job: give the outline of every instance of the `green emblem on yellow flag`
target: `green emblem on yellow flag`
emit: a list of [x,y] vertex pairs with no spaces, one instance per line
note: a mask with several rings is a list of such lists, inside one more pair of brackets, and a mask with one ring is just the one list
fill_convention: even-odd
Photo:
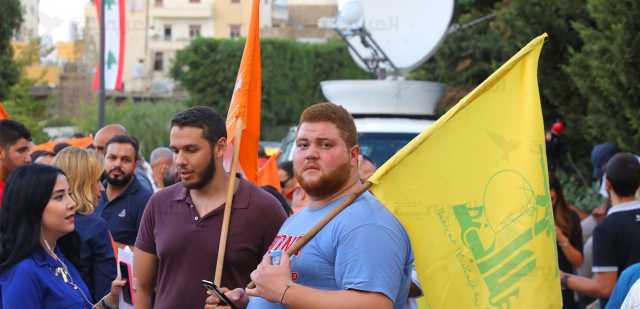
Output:
[[550,201],[544,144],[544,132],[537,79],[538,60],[546,34],[533,40],[440,119],[382,166],[369,180],[373,184],[372,191],[401,221],[410,235],[416,260],[416,265],[425,295],[420,306],[424,308],[561,308],[561,298],[553,219]]

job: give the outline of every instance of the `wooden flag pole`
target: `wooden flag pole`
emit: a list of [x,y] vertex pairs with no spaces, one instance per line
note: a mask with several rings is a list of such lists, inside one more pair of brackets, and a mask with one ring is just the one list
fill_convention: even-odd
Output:
[[[287,255],[291,256],[297,252],[301,249],[312,239],[317,235],[317,233],[342,211],[352,204],[360,195],[367,191],[371,188],[372,184],[371,182],[367,181],[364,185],[355,192],[351,194],[348,198],[339,205],[333,209],[323,218],[317,223],[306,233],[290,247],[286,250]],[[246,287],[250,289],[255,288],[255,284],[252,280]]]
[[238,165],[242,134],[242,130],[244,129],[244,123],[240,117],[236,121],[234,140],[234,148],[230,171],[228,188],[225,205],[223,220],[221,231],[215,272],[214,277],[214,282],[219,288],[221,285],[221,281],[227,242],[231,211],[233,200],[233,196],[235,192],[236,177]]

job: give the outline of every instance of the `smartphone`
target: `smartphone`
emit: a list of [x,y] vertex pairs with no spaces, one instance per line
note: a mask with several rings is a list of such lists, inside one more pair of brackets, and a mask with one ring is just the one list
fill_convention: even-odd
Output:
[[134,292],[131,284],[133,275],[131,269],[130,265],[121,261],[119,264],[121,279],[126,280],[126,284],[122,289],[122,293],[124,301],[129,304],[134,304]]
[[229,306],[233,309],[237,309],[237,308],[222,292],[213,282],[206,280],[201,280],[203,287],[207,289],[208,290],[213,291],[220,300],[224,306]]

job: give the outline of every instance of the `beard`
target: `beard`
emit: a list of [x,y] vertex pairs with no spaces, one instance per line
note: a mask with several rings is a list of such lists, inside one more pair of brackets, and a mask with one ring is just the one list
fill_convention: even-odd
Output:
[[113,186],[114,187],[121,188],[129,184],[133,176],[133,172],[132,174],[125,174],[121,169],[117,169],[123,175],[116,177],[111,176],[111,172],[115,170],[116,169],[113,169],[108,173],[106,175],[106,179],[109,185]]
[[211,159],[205,169],[197,173],[197,180],[193,183],[186,183],[183,181],[184,186],[188,189],[192,189],[197,190],[202,188],[208,184],[213,178],[215,174],[216,169],[215,164],[215,157],[212,156]]
[[326,198],[338,192],[348,181],[350,177],[352,168],[347,160],[346,162],[327,174],[321,176],[319,179],[312,181],[305,180],[301,172],[300,174],[296,173],[295,177],[299,184],[307,194],[316,198]]

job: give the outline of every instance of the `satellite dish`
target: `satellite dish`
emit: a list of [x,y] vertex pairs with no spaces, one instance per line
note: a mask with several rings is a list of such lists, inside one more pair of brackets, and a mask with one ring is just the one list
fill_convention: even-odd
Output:
[[[336,25],[337,30],[350,46],[351,56],[360,67],[368,71],[372,71],[372,63],[377,67],[397,75],[404,75],[423,64],[435,51],[446,35],[454,10],[454,0],[395,0],[392,6],[388,0],[338,0],[339,12]],[[353,29],[362,24],[359,30]],[[363,14],[363,18],[358,18]]]

